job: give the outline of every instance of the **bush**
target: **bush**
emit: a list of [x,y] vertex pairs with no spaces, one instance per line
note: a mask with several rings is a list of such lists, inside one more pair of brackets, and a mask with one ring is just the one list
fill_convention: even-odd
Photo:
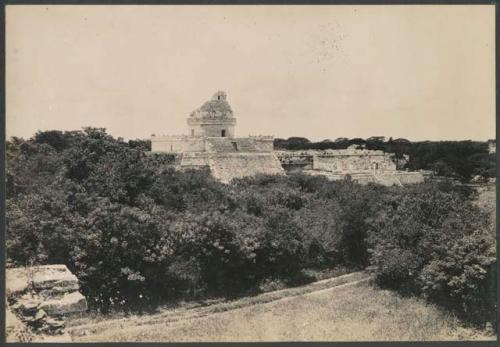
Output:
[[375,266],[376,282],[382,286],[397,289],[407,293],[422,294],[432,301],[451,309],[470,320],[479,323],[492,319],[492,299],[495,294],[491,287],[492,280],[491,266],[495,259],[494,233],[486,215],[482,212],[459,192],[451,190],[444,192],[439,190],[440,184],[426,184],[410,190],[401,199],[388,206],[370,233],[370,263]]
[[453,309],[463,316],[477,323],[481,323],[485,321],[493,322],[495,318],[493,308],[496,304],[495,281],[495,269],[496,255],[493,235],[487,231],[481,230],[461,238],[450,244],[446,252],[440,257],[429,262],[421,271],[418,280],[424,295],[433,301]]
[[[168,232],[168,226],[161,225],[154,215],[138,208],[123,206],[102,198],[95,201],[96,208],[86,216],[84,224],[79,232],[76,242],[70,246],[72,250],[71,255],[70,266],[82,283],[85,295],[93,299],[90,302],[93,306],[105,311],[116,305],[125,307],[129,309],[141,308],[143,303],[153,303],[158,302],[159,298],[170,292],[169,283],[170,278],[165,270],[172,261],[173,250],[172,239]],[[162,217],[161,224],[169,223],[168,219]]]
[[310,266],[317,267],[331,267],[343,262],[343,253],[341,244],[342,240],[342,233],[346,226],[341,217],[342,209],[340,205],[334,201],[323,199],[312,199],[307,205],[296,213],[294,219],[303,231],[303,244],[308,254],[307,258]]
[[[331,182],[324,178],[296,174],[286,177],[261,175],[234,180],[230,185],[223,185],[204,170],[175,171],[171,166],[177,159],[171,156],[150,156],[145,153],[149,145],[147,141],[124,141],[113,138],[102,129],[88,128],[81,132],[39,132],[30,140],[14,139],[7,144],[7,263],[13,266],[64,263],[78,276],[92,309],[107,311],[111,309],[138,310],[153,308],[163,300],[214,295],[232,296],[257,290],[260,283],[264,287],[305,283],[304,269],[329,271],[338,267],[351,269],[374,265],[377,283],[405,292],[424,295],[431,301],[447,306],[476,322],[492,317],[493,296],[494,226],[472,201],[476,193],[459,182],[446,180],[406,187],[361,186],[348,181]],[[447,158],[444,163],[461,176],[471,167],[462,167]],[[476,144],[455,145],[463,155],[477,152]],[[350,143],[363,143],[362,139],[323,144],[341,146]],[[308,140],[293,138],[293,146],[309,146]],[[380,146],[380,141],[371,141],[369,146]],[[474,162],[480,163],[484,157],[477,155]],[[418,165],[433,161],[428,158]]]
[[226,294],[241,290],[252,276],[252,272],[255,254],[256,237],[245,232],[249,225],[255,224],[244,215],[237,213],[222,213],[212,209],[196,216],[188,212],[176,220],[173,229],[177,243],[176,257],[187,262],[195,262],[199,273],[194,276],[199,282],[190,283],[189,286],[199,291],[205,291],[212,294]]

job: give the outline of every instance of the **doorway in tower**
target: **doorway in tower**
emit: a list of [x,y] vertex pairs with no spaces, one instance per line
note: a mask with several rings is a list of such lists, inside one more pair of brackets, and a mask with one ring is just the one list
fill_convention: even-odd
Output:
[[224,129],[222,130],[221,131],[221,137],[225,137],[226,135],[226,130]]

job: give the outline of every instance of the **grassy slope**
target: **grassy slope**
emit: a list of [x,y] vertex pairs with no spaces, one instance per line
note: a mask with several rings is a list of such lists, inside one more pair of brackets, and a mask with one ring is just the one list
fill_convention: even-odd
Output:
[[82,321],[68,329],[75,341],[273,341],[301,341],[420,340],[451,340],[494,339],[483,332],[463,327],[457,319],[418,299],[401,297],[393,292],[375,288],[358,276],[354,282],[327,289],[317,287],[311,292],[308,286],[302,287],[305,293],[283,291],[273,294],[272,301],[266,295],[243,299],[229,304],[225,303],[185,310],[179,309],[154,315],[119,319],[110,322],[82,325]]

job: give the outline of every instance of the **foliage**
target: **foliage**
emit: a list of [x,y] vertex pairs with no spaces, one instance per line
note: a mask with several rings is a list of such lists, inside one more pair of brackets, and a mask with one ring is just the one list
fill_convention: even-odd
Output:
[[[457,182],[447,180],[406,187],[361,186],[350,181],[332,182],[325,178],[302,175],[246,177],[225,185],[215,180],[206,170],[176,171],[172,167],[176,157],[147,154],[148,142],[139,140],[125,142],[110,136],[103,129],[87,128],[82,131],[64,132],[54,131],[40,132],[28,140],[13,138],[7,144],[7,263],[13,265],[65,263],[77,276],[92,308],[106,312],[111,309],[138,310],[153,308],[162,300],[212,295],[231,296],[250,291],[269,280],[295,284],[310,269],[326,270],[338,267],[359,268],[375,265],[377,282],[400,290],[425,295],[429,300],[450,306],[476,320],[491,307],[492,262],[494,258],[494,238],[489,221],[471,201],[475,196],[472,190]],[[296,138],[294,144],[307,144],[307,140]],[[404,141],[392,141],[405,146],[411,145]]]
[[488,221],[488,217],[459,192],[451,190],[447,192],[439,189],[440,184],[433,183],[426,186],[409,189],[406,195],[389,203],[369,233],[370,261],[375,267],[376,281],[383,286],[401,290],[407,293],[422,294],[432,301],[452,309],[472,321],[479,322],[492,319],[494,311],[492,307],[494,291],[491,285],[494,276],[492,264],[495,260],[495,252],[494,231]]
[[492,323],[495,319],[493,307],[496,303],[495,288],[495,274],[496,256],[493,233],[478,230],[470,235],[463,236],[451,244],[450,248],[446,249],[440,257],[432,260],[421,271],[418,280],[423,293],[432,300],[457,310],[460,314],[476,322],[488,321]]

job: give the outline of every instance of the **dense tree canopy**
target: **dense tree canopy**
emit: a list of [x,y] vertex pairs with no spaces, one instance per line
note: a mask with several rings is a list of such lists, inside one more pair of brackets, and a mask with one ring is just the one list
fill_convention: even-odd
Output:
[[[210,295],[233,295],[250,290],[269,278],[279,278],[290,283],[301,281],[303,270],[333,268],[340,265],[355,269],[375,265],[377,283],[423,295],[440,303],[445,302],[461,312],[474,312],[473,317],[491,319],[490,301],[491,265],[495,259],[493,226],[472,201],[474,193],[456,182],[431,182],[408,187],[361,186],[348,181],[332,182],[324,178],[303,175],[246,177],[225,185],[215,180],[208,172],[201,170],[176,171],[171,166],[172,158],[167,155],[149,155],[147,142],[115,140],[102,129],[88,128],[83,131],[65,132],[54,131],[40,132],[28,140],[13,138],[7,144],[7,261],[9,266],[42,263],[64,263],[77,275],[93,309],[106,311],[112,308],[137,309],[154,306],[162,300]],[[463,155],[474,155],[475,145],[449,145]],[[443,159],[447,150],[431,155]]]

